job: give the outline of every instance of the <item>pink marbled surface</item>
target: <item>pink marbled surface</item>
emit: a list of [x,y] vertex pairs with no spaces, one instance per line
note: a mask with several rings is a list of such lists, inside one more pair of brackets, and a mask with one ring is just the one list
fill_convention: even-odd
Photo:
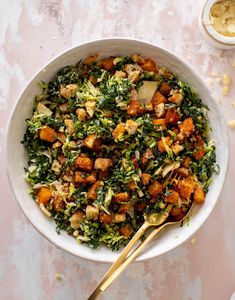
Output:
[[[198,26],[198,18],[202,2],[197,0],[152,0],[145,1],[109,0],[76,0],[50,0],[30,0],[26,1],[14,0],[0,0],[1,17],[0,22],[0,170],[1,203],[0,220],[0,299],[18,300],[85,299],[107,268],[107,265],[83,260],[72,256],[57,248],[39,235],[22,214],[11,194],[5,172],[5,165],[3,153],[6,124],[11,110],[21,90],[33,74],[49,60],[66,48],[91,39],[114,36],[134,37],[155,43],[172,51],[190,63],[207,81],[212,72],[227,73],[235,80],[235,69],[230,65],[235,59],[235,50],[227,51],[218,50],[211,47],[201,38]],[[190,241],[163,256],[145,262],[133,264],[108,290],[101,299],[131,299],[140,300],[144,299],[185,300],[227,300],[235,289],[235,199],[234,195],[235,165],[235,130],[229,129],[231,156],[227,179],[215,210],[195,236],[195,244]],[[211,86],[212,92],[221,102],[221,108],[227,120],[235,119],[235,110],[231,105],[235,100],[235,83],[228,96],[222,97],[220,84],[213,80]],[[55,272],[62,272],[62,279],[56,279]]]

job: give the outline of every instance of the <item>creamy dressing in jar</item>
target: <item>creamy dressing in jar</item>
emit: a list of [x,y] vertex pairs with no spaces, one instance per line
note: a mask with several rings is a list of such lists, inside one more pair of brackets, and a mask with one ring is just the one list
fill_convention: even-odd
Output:
[[213,27],[217,32],[225,36],[231,37],[235,37],[235,0],[222,0],[217,2],[211,7],[210,16],[210,20]]

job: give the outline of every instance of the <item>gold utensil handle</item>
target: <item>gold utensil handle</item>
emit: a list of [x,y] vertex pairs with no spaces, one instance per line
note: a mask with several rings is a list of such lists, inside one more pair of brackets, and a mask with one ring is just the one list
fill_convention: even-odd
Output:
[[100,289],[100,293],[106,290],[108,287],[113,281],[113,280],[117,278],[132,261],[141,253],[146,246],[148,244],[149,244],[152,239],[156,236],[159,231],[167,225],[167,223],[153,230],[138,247],[131,253],[129,257],[127,257],[125,261],[119,266],[119,268],[112,273],[101,286]]
[[100,294],[102,291],[100,288],[103,284],[118,268],[123,262],[126,258],[127,256],[134,246],[139,240],[146,230],[150,225],[149,224],[145,222],[139,229],[127,245],[124,249],[123,251],[118,258],[111,266],[99,283],[93,292],[89,297],[88,300],[93,300],[97,298]]

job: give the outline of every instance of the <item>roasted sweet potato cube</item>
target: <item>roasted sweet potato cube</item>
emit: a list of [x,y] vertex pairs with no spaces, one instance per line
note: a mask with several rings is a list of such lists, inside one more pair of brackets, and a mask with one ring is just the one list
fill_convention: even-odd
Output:
[[174,204],[178,203],[179,197],[179,193],[176,191],[172,189],[169,189],[167,192],[167,193],[164,200],[166,201],[164,202],[170,203],[174,203]]
[[141,64],[141,68],[145,71],[152,72],[156,73],[158,69],[157,68],[156,63],[151,59],[147,58],[143,64]]
[[179,93],[177,93],[173,94],[170,98],[169,96],[168,101],[179,105],[182,101],[183,100],[183,96]]
[[94,168],[97,169],[104,171],[105,171],[110,167],[111,167],[113,163],[111,159],[105,158],[97,158],[95,161],[95,163]]
[[128,107],[127,111],[127,115],[135,117],[133,116],[135,116],[139,115],[143,113],[145,109],[144,108],[138,100],[131,100]]
[[152,158],[153,158],[154,155],[152,149],[150,148],[148,148],[142,156],[141,159],[142,164],[144,165]]
[[152,198],[157,198],[157,197],[161,192],[163,190],[163,186],[159,181],[155,180],[154,180],[152,184],[149,186],[148,191]]
[[200,159],[205,155],[206,151],[204,147],[205,146],[202,146],[198,147],[193,153],[193,155],[197,161],[198,160]]
[[40,204],[46,205],[51,199],[52,198],[52,194],[51,190],[47,187],[42,187],[38,190],[37,195],[37,202]]
[[181,208],[177,207],[173,207],[170,212],[170,214],[173,218],[175,221],[181,220],[185,215],[185,214],[182,210]]
[[119,193],[113,196],[112,201],[112,202],[117,203],[124,202],[128,202],[129,200],[129,194],[126,192],[121,192],[123,193]]
[[165,117],[166,123],[167,124],[173,124],[171,125],[177,124],[177,123],[180,119],[180,115],[176,110],[175,108],[168,108],[166,114],[166,119]]
[[100,181],[96,181],[91,187],[87,194],[87,198],[91,200],[95,200],[97,199],[97,195],[98,191],[101,186],[102,182]]
[[109,176],[109,172],[108,169],[104,171],[100,170],[98,172],[98,177],[100,181],[101,179],[101,181],[105,179]]
[[85,177],[85,183],[88,184],[92,184],[96,182],[96,175],[94,171],[93,173]]
[[162,96],[162,93],[158,91],[156,91],[153,96],[151,100],[152,105],[153,103],[153,107],[154,107],[159,104],[162,103],[166,103],[167,101],[167,100],[163,94]]
[[115,140],[119,140],[124,134],[126,132],[126,128],[124,124],[123,123],[119,123],[121,124],[118,124],[114,130],[113,129],[112,135]]
[[151,175],[147,173],[142,173],[141,175],[141,179],[143,183],[145,186],[149,184],[151,177]]
[[85,65],[89,65],[95,62],[98,56],[98,53],[96,53],[94,54],[89,56],[84,59],[83,62]]
[[55,211],[58,212],[64,209],[65,205],[65,204],[61,196],[60,195],[56,195],[53,200],[53,206]]
[[94,151],[96,151],[101,150],[102,146],[102,144],[101,139],[97,137],[98,136],[94,134],[90,134],[84,139],[83,143],[83,147],[84,145],[85,147]]
[[80,184],[84,184],[85,182],[85,176],[82,172],[78,171],[77,172],[76,170],[74,179],[75,183]]
[[164,96],[168,96],[172,88],[171,88],[170,84],[166,82],[162,82],[161,87],[160,85],[159,92],[161,92]]
[[194,201],[197,203],[203,203],[205,200],[205,193],[203,187],[201,185],[197,185],[194,192]]
[[193,120],[190,116],[189,118],[185,119],[179,126],[181,133],[186,137],[190,136],[193,131],[194,131],[194,127]]
[[194,180],[190,177],[187,177],[187,178],[180,180],[178,184],[178,189],[180,197],[183,198],[189,199],[195,188],[195,184]]
[[134,231],[133,230],[132,226],[130,224],[126,224],[126,225],[120,228],[119,230],[120,234],[124,236],[125,238],[129,238]]
[[134,209],[138,211],[144,211],[147,205],[145,202],[139,201],[134,204]]
[[139,163],[137,159],[135,158],[137,157],[132,157],[131,160],[133,164],[136,169],[139,168]]
[[74,164],[76,169],[79,169],[87,172],[92,171],[93,167],[93,163],[91,159],[87,157],[82,157],[80,156],[76,158]]
[[202,137],[200,136],[202,135],[197,134],[195,135],[196,141],[195,145],[198,147],[206,145],[205,144],[205,143]]
[[112,222],[112,216],[106,213],[100,213],[99,215],[99,219],[101,223],[106,224],[111,224]]
[[133,191],[136,189],[136,185],[135,181],[131,181],[127,183],[128,188]]
[[167,151],[167,146],[171,145],[170,144],[170,137],[164,137],[160,139],[157,144],[158,150],[158,151],[162,153],[166,151]]
[[39,138],[42,140],[47,141],[53,143],[55,142],[56,138],[57,135],[55,130],[53,128],[49,127],[42,127],[44,128],[40,129],[39,134]]
[[190,156],[186,156],[183,161],[183,166],[186,168],[188,168],[192,160]]
[[130,204],[121,204],[118,211],[120,214],[125,214],[128,210],[130,208]]
[[158,131],[165,130],[167,129],[166,122],[165,118],[161,118],[159,119],[153,119],[153,121],[152,121],[155,126],[157,132]]
[[100,62],[102,68],[108,71],[110,71],[114,66],[114,58],[112,57],[105,59]]
[[61,153],[58,157],[58,160],[61,165],[63,165],[67,160],[67,158],[62,154]]

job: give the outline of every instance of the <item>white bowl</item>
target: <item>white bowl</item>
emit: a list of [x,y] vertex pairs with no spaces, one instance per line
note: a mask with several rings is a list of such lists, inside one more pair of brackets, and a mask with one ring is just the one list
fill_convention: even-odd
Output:
[[178,75],[180,79],[187,81],[199,94],[205,103],[210,107],[209,116],[210,124],[213,131],[213,137],[216,142],[216,147],[217,161],[220,167],[220,173],[214,179],[211,185],[204,204],[199,207],[195,207],[190,221],[189,226],[182,226],[170,227],[160,234],[158,239],[139,256],[137,260],[144,260],[158,256],[178,246],[192,236],[208,217],[212,211],[216,203],[225,178],[228,161],[228,143],[227,128],[224,121],[217,104],[212,98],[207,88],[195,71],[184,62],[169,52],[151,44],[131,39],[115,38],[88,42],[80,45],[68,50],[57,57],[50,62],[32,78],[18,99],[11,115],[8,126],[6,145],[6,154],[8,178],[16,199],[22,210],[33,225],[41,234],[54,244],[70,253],[80,257],[96,261],[107,262],[113,262],[117,257],[120,252],[113,252],[105,247],[93,250],[84,245],[78,245],[75,240],[64,232],[57,236],[54,222],[46,217],[41,211],[28,193],[29,187],[23,178],[24,172],[24,168],[27,164],[27,157],[25,149],[21,143],[26,127],[25,119],[30,117],[32,112],[34,97],[41,92],[37,84],[40,80],[47,81],[51,80],[58,70],[67,65],[74,64],[89,55],[98,52],[103,57],[114,55],[130,55],[134,53],[139,53],[144,56],[153,58],[159,64],[165,66]]
[[205,40],[213,46],[217,48],[222,49],[228,50],[235,49],[235,37],[233,37],[225,36],[217,32],[212,25],[210,18],[210,14],[212,6],[217,2],[219,1],[217,0],[206,0],[202,8],[201,13],[199,19],[199,25],[200,31]]

